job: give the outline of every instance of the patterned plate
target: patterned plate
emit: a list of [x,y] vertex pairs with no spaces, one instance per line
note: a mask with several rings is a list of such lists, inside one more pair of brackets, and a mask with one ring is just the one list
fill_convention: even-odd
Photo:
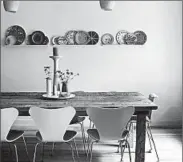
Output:
[[79,45],[86,45],[89,41],[90,36],[89,35],[87,32],[83,31],[77,31],[77,33],[75,35],[75,43]]
[[15,37],[16,39],[15,45],[19,45],[23,43],[26,37],[26,35],[25,30],[21,27],[17,25],[15,25],[10,27],[9,27],[6,32],[5,35],[5,37],[7,37],[11,35]]
[[68,31],[65,35],[66,40],[67,38],[68,43],[66,44],[73,45],[75,44],[75,36],[77,32],[78,31],[70,30],[72,31]]
[[59,45],[66,45],[68,41],[67,40],[65,37],[66,36],[59,36],[57,37],[56,38],[56,43]]
[[124,40],[125,44],[132,45],[136,44],[137,40],[137,36],[133,33],[128,33],[124,36]]
[[129,34],[129,32],[125,30],[123,30],[119,31],[116,35],[116,40],[118,44],[125,44],[124,37],[128,32]]
[[88,45],[94,45],[98,43],[99,39],[99,35],[94,31],[89,31],[88,33],[90,38],[89,39]]
[[141,45],[145,44],[146,40],[147,42],[147,37],[145,33],[142,31],[135,31],[134,34],[136,35],[137,39],[136,43],[134,44]]
[[107,33],[105,34],[101,37],[101,41],[103,45],[113,44],[112,43],[114,42],[114,38],[111,34]]
[[31,44],[34,45],[42,45],[45,39],[45,34],[41,31],[37,31],[33,32],[30,36]]

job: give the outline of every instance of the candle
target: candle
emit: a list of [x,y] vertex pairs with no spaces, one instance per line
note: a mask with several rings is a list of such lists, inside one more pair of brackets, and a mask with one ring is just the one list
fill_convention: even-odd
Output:
[[57,47],[53,47],[53,56],[58,56],[59,55],[58,52],[58,48]]

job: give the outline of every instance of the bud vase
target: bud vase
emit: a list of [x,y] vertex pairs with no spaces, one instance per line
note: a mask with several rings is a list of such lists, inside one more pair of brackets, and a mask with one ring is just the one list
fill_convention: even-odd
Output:
[[62,85],[62,92],[66,92],[69,93],[68,84],[68,82],[63,82]]

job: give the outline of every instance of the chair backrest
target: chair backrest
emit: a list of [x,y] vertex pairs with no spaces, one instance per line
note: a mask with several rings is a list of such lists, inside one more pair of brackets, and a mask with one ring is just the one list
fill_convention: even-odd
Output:
[[111,140],[118,140],[120,139],[125,128],[132,115],[134,114],[134,107],[120,107],[118,108],[89,108],[86,110],[88,115],[95,125],[99,133],[100,139],[100,141]]
[[17,109],[15,108],[4,108],[0,110],[1,112],[1,141],[7,141],[7,136],[11,128],[11,127],[17,118],[19,113]]
[[33,119],[42,137],[42,140],[48,142],[62,142],[63,140],[63,138],[67,128],[68,128],[70,122],[74,116],[76,112],[76,110],[72,107],[68,107],[53,109],[46,109],[38,107],[32,107],[30,108],[29,113]]

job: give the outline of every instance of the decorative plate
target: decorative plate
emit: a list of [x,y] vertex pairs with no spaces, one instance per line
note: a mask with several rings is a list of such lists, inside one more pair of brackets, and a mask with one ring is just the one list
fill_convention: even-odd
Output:
[[69,94],[71,95],[64,97],[54,95],[56,96],[48,96],[47,94],[43,94],[42,97],[46,99],[55,99],[59,100],[60,99],[61,100],[70,99],[75,97],[75,94]]
[[116,40],[118,44],[125,44],[124,37],[128,32],[129,34],[129,32],[125,30],[123,30],[119,31],[116,35]]
[[75,35],[75,43],[78,45],[86,45],[89,41],[90,36],[89,35],[87,32],[83,31],[77,31],[77,33]]
[[58,36],[56,39],[57,44],[60,45],[66,45],[68,41],[67,40],[65,36]]
[[45,36],[43,32],[41,31],[37,31],[33,32],[30,36],[31,36],[30,41],[31,39],[31,44],[36,45],[42,45],[45,39]]
[[15,45],[19,45],[23,43],[26,37],[26,35],[25,30],[21,27],[17,25],[15,25],[10,27],[6,30],[5,37],[7,37],[11,35],[15,37],[16,39]]
[[145,33],[142,31],[135,31],[134,34],[136,35],[137,39],[136,43],[134,44],[141,45],[145,44],[146,40],[147,42],[147,37]]
[[88,45],[94,45],[98,43],[99,39],[99,35],[94,31],[89,31],[88,33],[90,38],[89,39]]
[[75,36],[77,32],[78,31],[70,30],[72,31],[68,31],[65,35],[66,40],[67,38],[68,43],[66,44],[73,45],[75,44]]
[[107,33],[105,34],[101,37],[101,41],[103,45],[112,44],[114,42],[114,38],[111,34]]
[[137,36],[133,33],[128,33],[124,36],[124,40],[125,44],[131,45],[134,44],[132,45],[136,44],[137,40]]

